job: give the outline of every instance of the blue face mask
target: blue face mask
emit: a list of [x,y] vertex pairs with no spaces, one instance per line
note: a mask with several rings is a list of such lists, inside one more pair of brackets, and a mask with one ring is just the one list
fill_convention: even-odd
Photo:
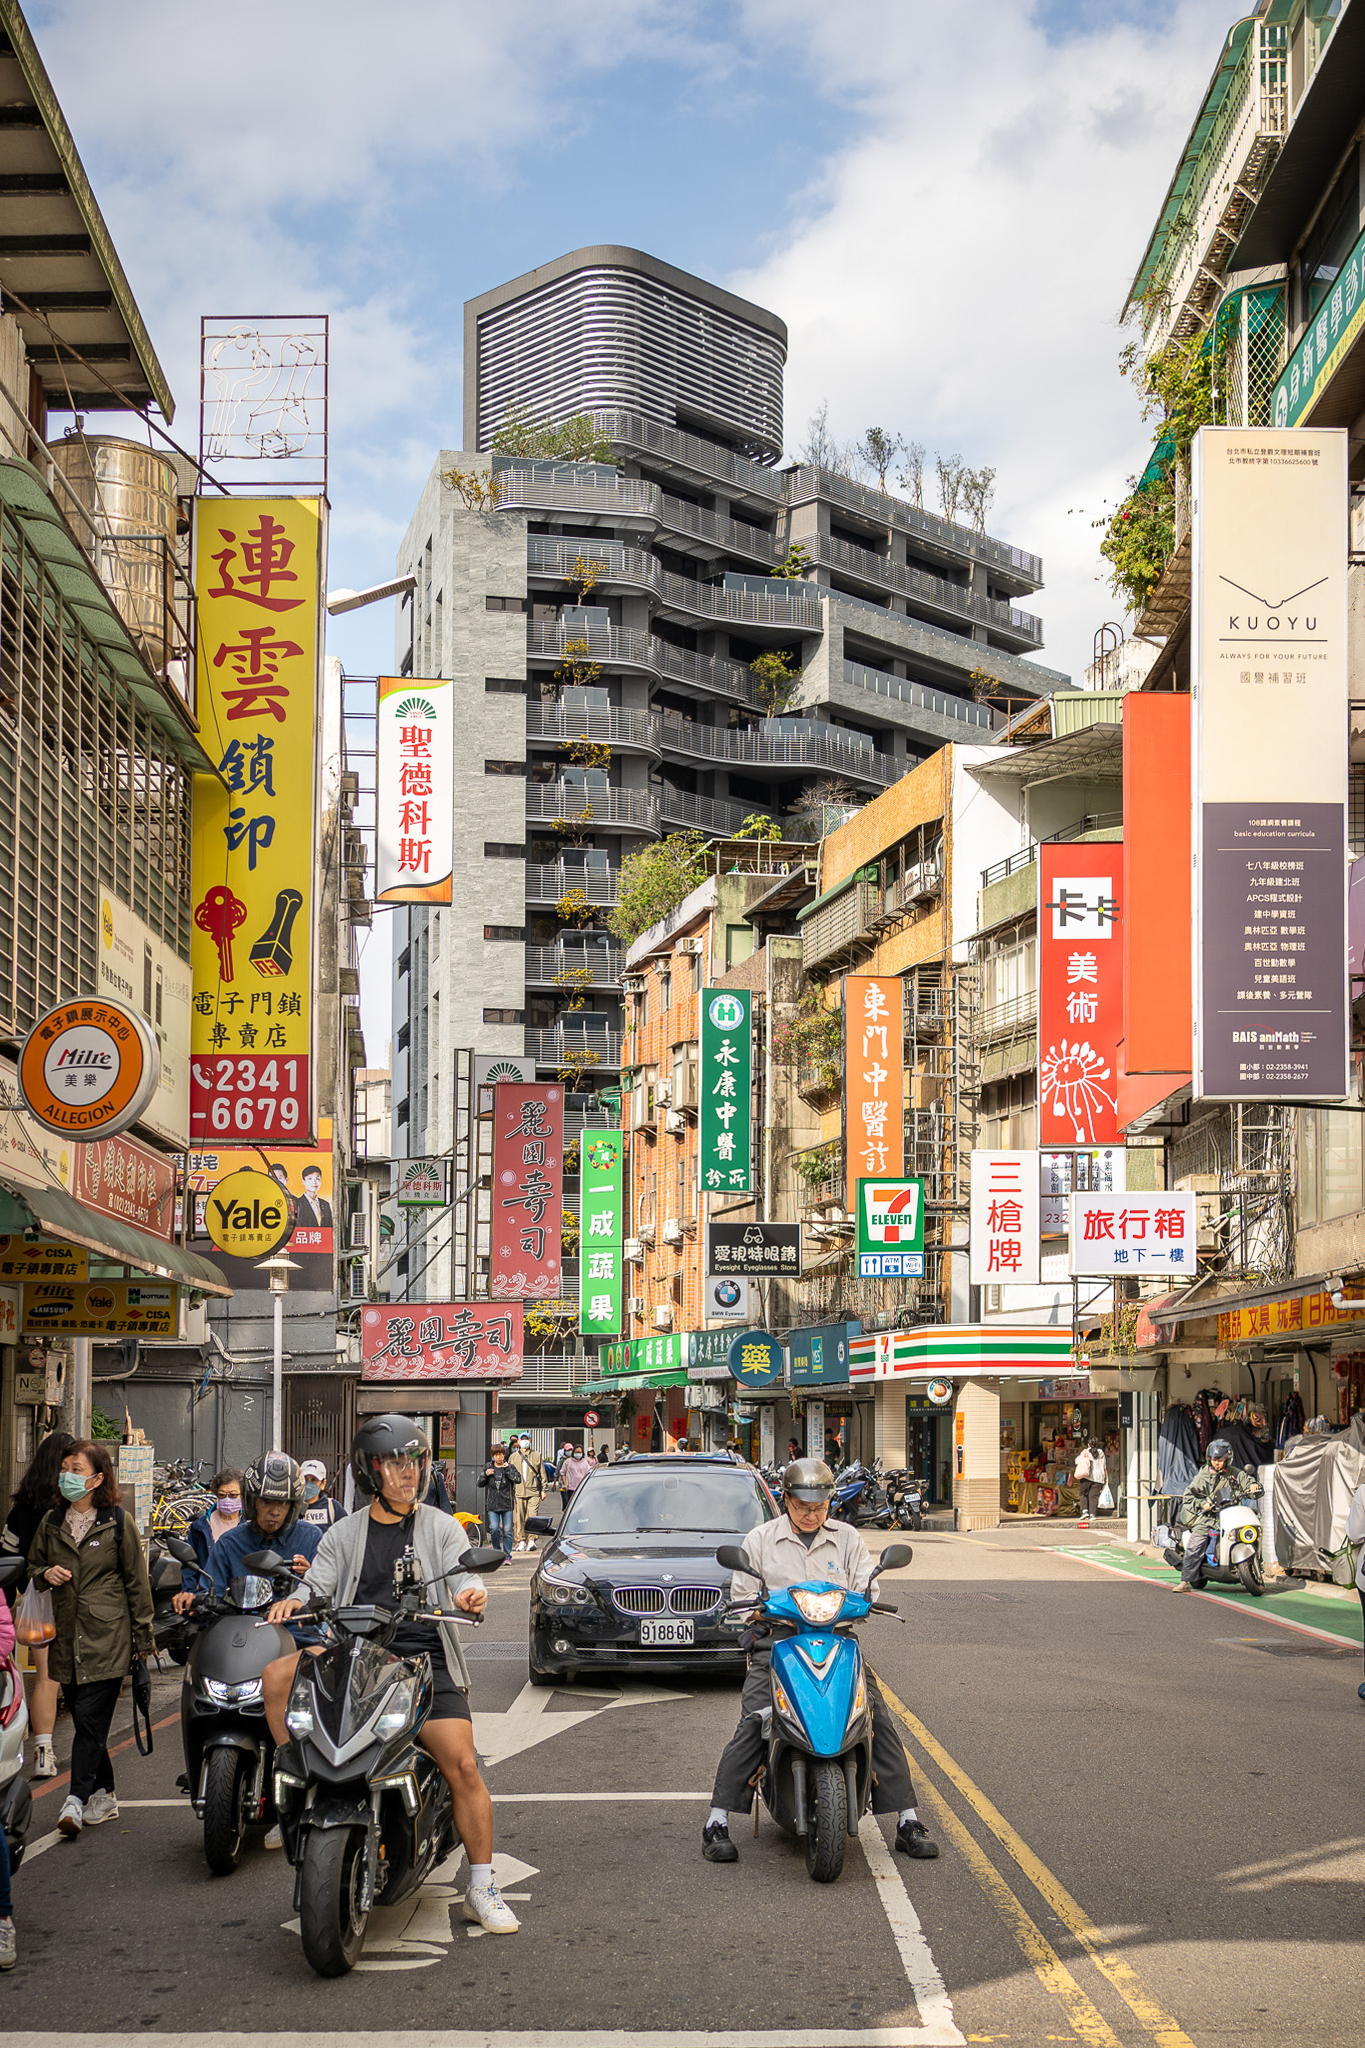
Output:
[[59,1475],[58,1482],[59,1490],[64,1499],[72,1504],[78,1504],[85,1499],[88,1483],[86,1475],[79,1472],[63,1470]]
[[305,1481],[304,1487],[305,1499],[309,1501],[317,1499],[321,1492],[321,1487],[319,1482],[311,1478]]

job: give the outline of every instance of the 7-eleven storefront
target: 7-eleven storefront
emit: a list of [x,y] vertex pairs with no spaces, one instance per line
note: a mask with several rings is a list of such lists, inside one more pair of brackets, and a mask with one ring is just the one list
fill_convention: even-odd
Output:
[[929,1501],[951,1501],[962,1529],[993,1527],[1000,1523],[1002,1462],[1001,1389],[1005,1385],[1008,1399],[1035,1399],[1039,1381],[1067,1375],[1074,1368],[1071,1330],[990,1324],[929,1326],[908,1330],[850,1337],[849,1385],[874,1391],[876,1451],[887,1470],[909,1464],[928,1484]]

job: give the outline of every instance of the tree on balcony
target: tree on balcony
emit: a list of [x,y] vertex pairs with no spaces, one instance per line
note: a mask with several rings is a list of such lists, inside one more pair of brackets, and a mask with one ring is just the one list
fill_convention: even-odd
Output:
[[777,649],[767,649],[749,664],[749,672],[755,683],[767,716],[775,717],[788,708],[802,676],[802,669],[792,661],[790,656]]
[[1215,392],[1227,341],[1220,331],[1170,343],[1148,359],[1137,343],[1130,343],[1120,357],[1122,371],[1138,387],[1143,417],[1160,421],[1160,429],[1152,457],[1141,479],[1130,479],[1131,488],[1123,502],[1091,523],[1104,532],[1099,551],[1109,564],[1111,588],[1133,614],[1142,612],[1181,536],[1177,531],[1177,492],[1188,486],[1191,448],[1195,432],[1215,419]]
[[775,1027],[772,1036],[772,1054],[776,1062],[799,1077],[818,1078],[822,1086],[835,1089],[841,1080],[843,1049],[842,1021],[839,1011],[827,1007],[825,984],[810,982],[792,1013]]
[[611,445],[588,413],[578,413],[561,422],[535,418],[525,406],[513,408],[493,436],[491,446],[494,453],[568,462],[607,463],[612,461]]
[[769,574],[774,578],[790,581],[801,579],[812,564],[812,558],[808,550],[798,541],[792,541],[781,561],[774,566]]
[[644,932],[670,914],[705,879],[704,836],[695,830],[670,835],[621,861],[617,903],[606,920],[611,934],[629,947]]

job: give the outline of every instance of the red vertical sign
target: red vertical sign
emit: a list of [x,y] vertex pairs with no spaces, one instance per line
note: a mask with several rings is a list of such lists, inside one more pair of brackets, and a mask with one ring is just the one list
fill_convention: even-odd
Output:
[[1039,848],[1038,1141],[1043,1148],[1121,1144],[1117,1114],[1118,1051],[1123,1029],[1122,905],[1123,846],[1121,842],[1081,843],[1043,843]]
[[564,1136],[564,1090],[558,1086],[508,1082],[495,1085],[492,1210],[490,1244],[490,1295],[498,1300],[557,1299],[561,1292],[561,1245]]

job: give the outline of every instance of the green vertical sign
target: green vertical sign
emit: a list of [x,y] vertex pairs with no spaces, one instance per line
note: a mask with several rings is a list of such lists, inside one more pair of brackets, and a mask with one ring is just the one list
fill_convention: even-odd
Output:
[[708,988],[701,993],[699,1175],[703,1192],[738,1193],[751,1191],[752,1064],[751,1029],[751,996],[750,991]]
[[617,1337],[622,1327],[623,1244],[624,1240],[622,1132],[585,1129],[580,1142],[581,1172],[580,1227],[580,1331],[584,1336]]

